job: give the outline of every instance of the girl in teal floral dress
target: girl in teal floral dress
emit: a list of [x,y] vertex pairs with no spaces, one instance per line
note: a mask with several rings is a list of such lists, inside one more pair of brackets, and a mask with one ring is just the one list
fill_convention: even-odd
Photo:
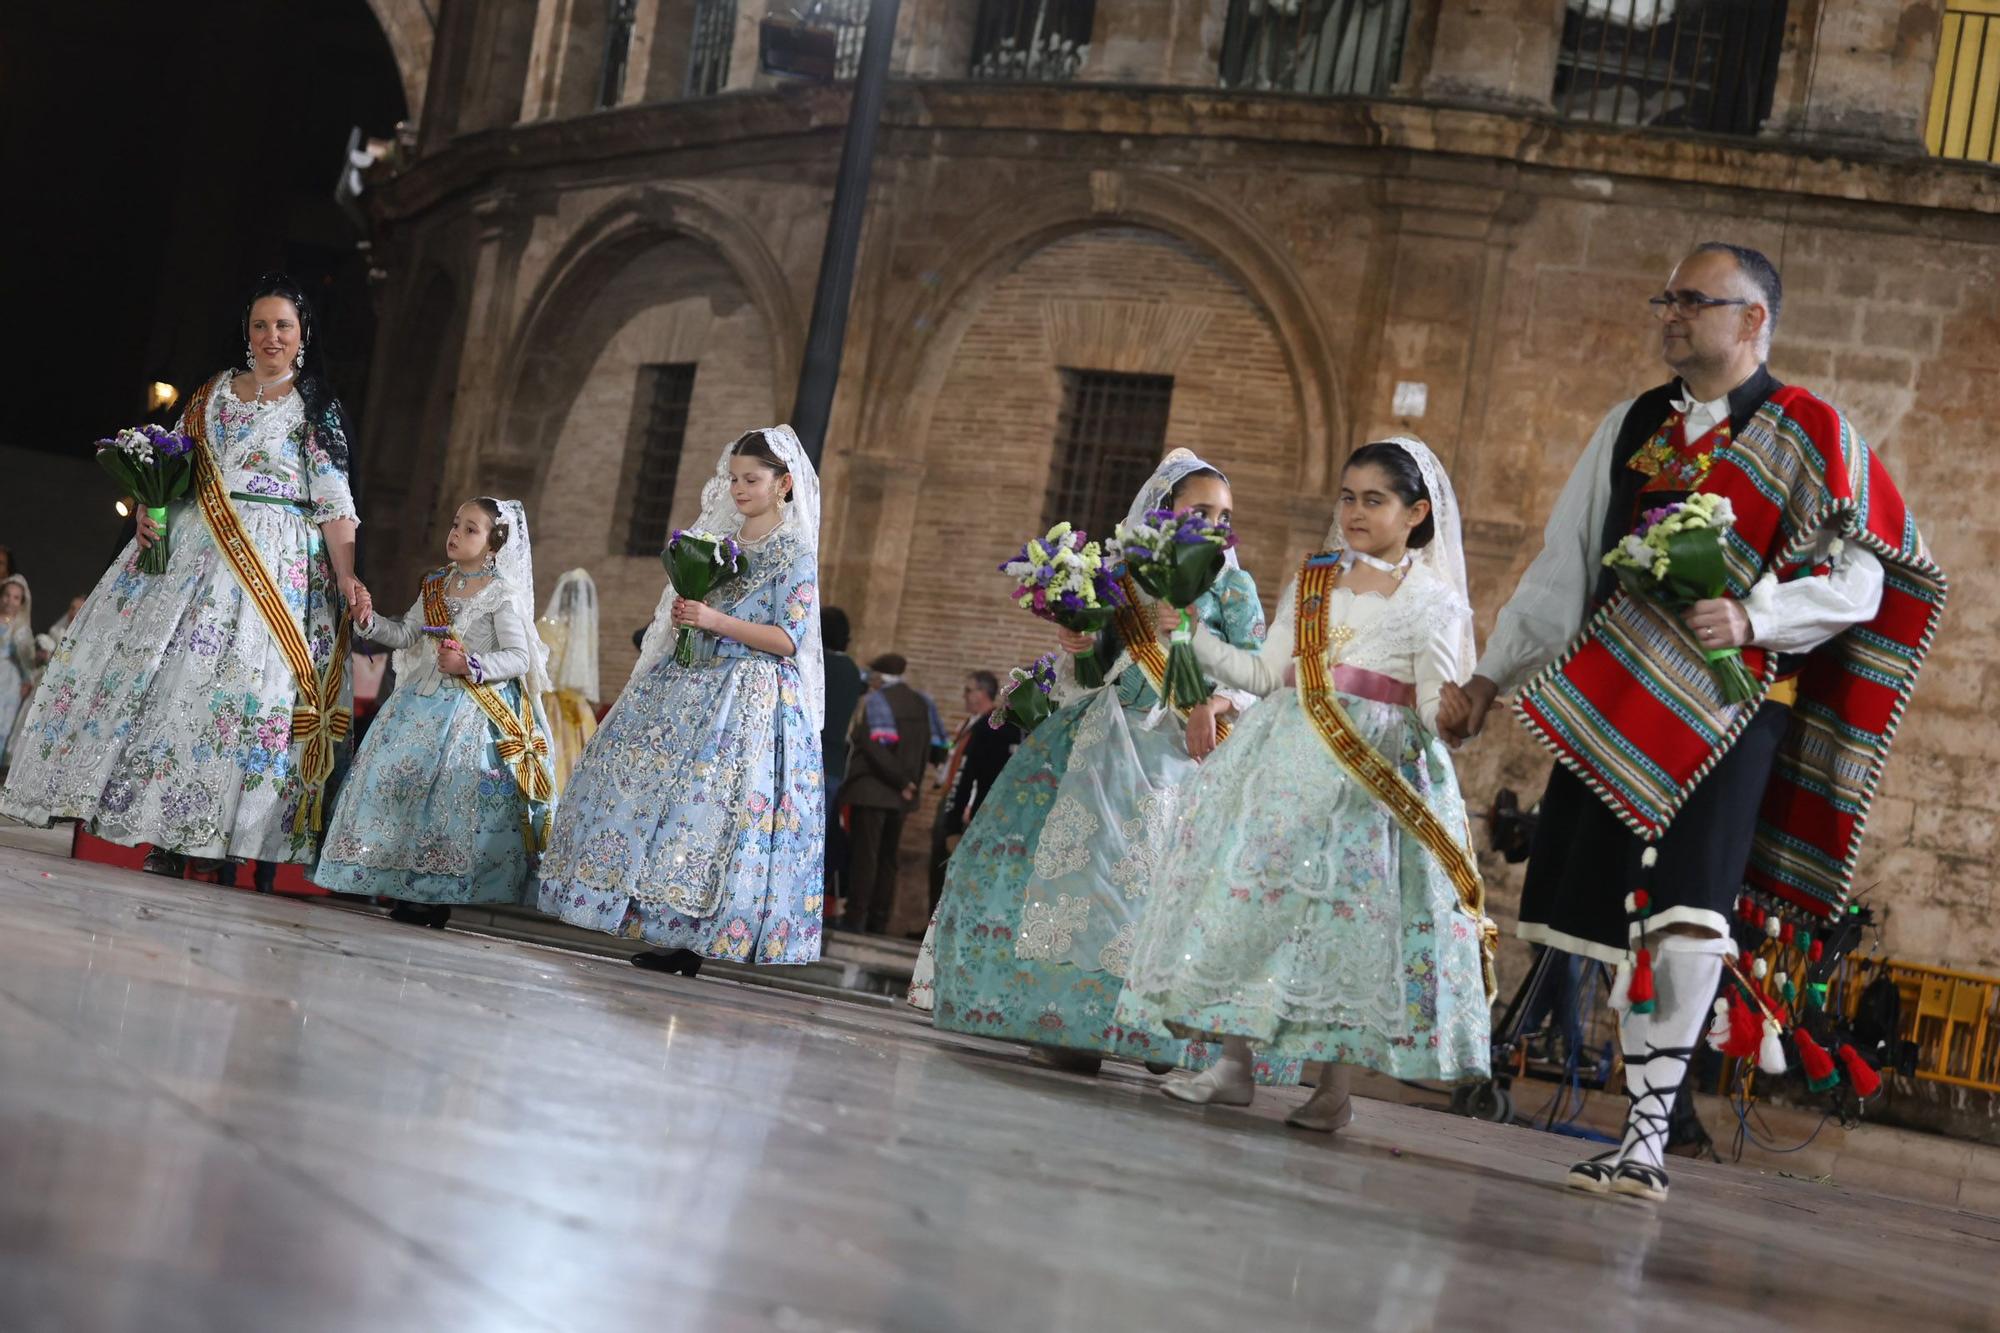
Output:
[[[817,583],[819,496],[815,470],[789,427],[749,432],[726,449],[704,491],[700,531],[738,538],[748,570],[711,591],[705,602],[680,597],[669,583],[630,683],[572,773],[542,867],[541,909],[570,923],[663,946],[633,958],[637,966],[694,976],[705,957],[773,965],[816,961],[821,946],[825,826],[821,747],[825,695]],[[670,651],[682,627],[698,630],[695,661],[682,667]]]
[[[1039,726],[1009,762],[952,856],[912,1003],[933,1002],[933,1023],[939,1028],[1035,1044],[1060,1067],[1090,1071],[1108,1054],[1159,1064],[1206,1063],[1206,1048],[1120,1027],[1111,1017],[1179,790],[1215,741],[1215,719],[1249,700],[1223,693],[1192,711],[1186,724],[1164,709],[1146,672],[1122,651],[1105,673],[1105,687],[1081,689],[1065,652],[1057,688],[1066,705]],[[1196,509],[1212,521],[1228,521],[1232,503],[1228,483],[1220,472],[1185,449],[1171,453],[1133,502],[1134,517],[1154,508]],[[1195,606],[1196,619],[1223,640],[1254,654],[1263,634],[1263,615],[1254,582],[1233,562]],[[1095,647],[1089,640],[1063,634],[1070,653]]]
[[[1162,863],[1114,1021],[1123,1028],[1221,1039],[1222,1055],[1208,1070],[1171,1080],[1162,1091],[1187,1103],[1247,1105],[1257,1062],[1323,1062],[1317,1090],[1289,1123],[1325,1132],[1349,1119],[1348,1067],[1356,1064],[1399,1078],[1463,1081],[1488,1075],[1490,1028],[1481,939],[1489,924],[1466,905],[1444,861],[1412,829],[1426,825],[1454,866],[1469,867],[1469,828],[1449,751],[1437,733],[1468,711],[1459,685],[1474,663],[1455,500],[1441,465],[1421,442],[1400,438],[1363,447],[1345,468],[1332,553],[1308,561],[1315,588],[1301,606],[1298,580],[1288,587],[1263,654],[1247,654],[1211,634],[1197,634],[1195,653],[1210,676],[1267,697],[1188,787],[1183,818]],[[1317,707],[1326,699],[1436,821],[1395,814],[1336,753]],[[1295,642],[1314,655],[1313,699],[1296,685]]]

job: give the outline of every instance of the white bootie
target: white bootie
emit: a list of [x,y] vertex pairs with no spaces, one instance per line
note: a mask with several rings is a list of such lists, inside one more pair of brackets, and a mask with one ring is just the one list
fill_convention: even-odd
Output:
[[1161,1087],[1165,1095],[1189,1104],[1239,1107],[1250,1105],[1254,1091],[1248,1042],[1230,1037],[1223,1043],[1223,1055],[1208,1069],[1195,1074],[1169,1078]]
[[1345,1064],[1328,1063],[1321,1066],[1318,1083],[1312,1096],[1289,1115],[1286,1121],[1288,1125],[1317,1132],[1334,1133],[1352,1121],[1352,1103],[1349,1091],[1350,1069]]

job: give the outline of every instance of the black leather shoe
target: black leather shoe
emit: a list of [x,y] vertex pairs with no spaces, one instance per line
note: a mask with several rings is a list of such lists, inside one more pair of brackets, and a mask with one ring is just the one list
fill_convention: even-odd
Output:
[[148,851],[141,868],[147,873],[178,878],[184,877],[185,859],[178,854],[157,847]]
[[690,978],[697,977],[703,958],[687,948],[665,951],[649,951],[636,954],[631,959],[633,965],[642,969],[684,976]]

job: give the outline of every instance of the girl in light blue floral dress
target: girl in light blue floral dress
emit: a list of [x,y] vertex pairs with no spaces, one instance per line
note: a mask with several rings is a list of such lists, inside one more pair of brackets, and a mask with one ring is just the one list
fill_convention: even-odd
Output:
[[1460,721],[1468,706],[1457,686],[1473,667],[1471,611],[1466,599],[1455,501],[1442,468],[1422,443],[1402,437],[1359,450],[1345,471],[1333,552],[1307,562],[1316,587],[1302,607],[1298,580],[1288,587],[1263,653],[1252,655],[1205,633],[1194,644],[1203,668],[1218,679],[1267,697],[1189,786],[1183,816],[1160,870],[1115,1019],[1124,1028],[1222,1039],[1223,1056],[1206,1071],[1172,1080],[1162,1090],[1185,1102],[1243,1105],[1250,1102],[1256,1061],[1323,1061],[1317,1090],[1290,1123],[1329,1132],[1348,1122],[1348,1066],[1360,1065],[1400,1078],[1457,1081],[1487,1077],[1490,1028],[1481,938],[1489,924],[1466,906],[1445,862],[1340,757],[1296,682],[1295,643],[1323,660],[1324,693],[1357,734],[1431,813],[1451,864],[1464,868],[1470,857],[1466,812],[1439,725]]
[[[1065,706],[1037,727],[1007,765],[955,850],[911,998],[944,1029],[1035,1044],[1050,1063],[1079,1072],[1093,1071],[1106,1054],[1162,1066],[1206,1063],[1208,1048],[1117,1024],[1112,1013],[1182,785],[1214,742],[1216,716],[1247,704],[1250,697],[1222,691],[1183,722],[1165,709],[1147,673],[1121,650],[1100,689],[1078,687],[1070,653],[1093,645],[1065,632],[1057,688]],[[1132,517],[1156,508],[1198,509],[1211,521],[1227,522],[1233,501],[1223,474],[1183,448],[1170,454],[1133,502]],[[1264,614],[1251,575],[1232,564],[1192,608],[1199,623],[1248,654],[1258,651]]]
[[393,918],[442,929],[454,904],[534,905],[534,865],[553,802],[553,778],[541,698],[548,685],[544,648],[532,625],[533,587],[531,544],[521,503],[480,497],[459,507],[446,542],[450,563],[425,578],[423,592],[401,620],[373,618],[358,627],[363,636],[395,651],[396,687],[374,720],[341,789],[313,880],[327,889],[395,900]]
[[[825,825],[821,752],[824,688],[817,582],[819,495],[815,470],[788,426],[750,432],[725,450],[704,492],[699,531],[737,536],[748,569],[696,601],[666,590],[631,680],[570,778],[542,870],[541,909],[567,922],[663,946],[633,958],[637,966],[694,976],[705,957],[766,964],[811,963],[821,951]],[[671,652],[677,629],[698,630],[694,664],[681,666]]]

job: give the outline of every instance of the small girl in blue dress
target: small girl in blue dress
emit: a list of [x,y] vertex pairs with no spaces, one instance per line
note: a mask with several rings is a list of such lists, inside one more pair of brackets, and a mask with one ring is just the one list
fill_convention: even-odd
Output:
[[[819,499],[817,475],[789,426],[749,432],[725,449],[704,493],[698,531],[737,537],[748,568],[696,602],[667,587],[632,678],[573,772],[542,869],[541,909],[573,924],[663,946],[633,958],[637,966],[694,976],[705,957],[768,964],[811,963],[821,951],[825,825],[821,745],[824,687],[817,582]],[[682,667],[669,650],[680,627],[698,630],[694,664]]]
[[392,918],[442,929],[454,904],[532,905],[536,855],[547,830],[554,794],[541,699],[548,686],[545,648],[534,630],[532,558],[525,515],[519,502],[479,497],[459,507],[446,542],[449,563],[426,577],[418,599],[399,621],[373,617],[358,626],[359,634],[395,651],[396,687],[368,730],[334,808],[313,880],[328,889],[394,899]]

